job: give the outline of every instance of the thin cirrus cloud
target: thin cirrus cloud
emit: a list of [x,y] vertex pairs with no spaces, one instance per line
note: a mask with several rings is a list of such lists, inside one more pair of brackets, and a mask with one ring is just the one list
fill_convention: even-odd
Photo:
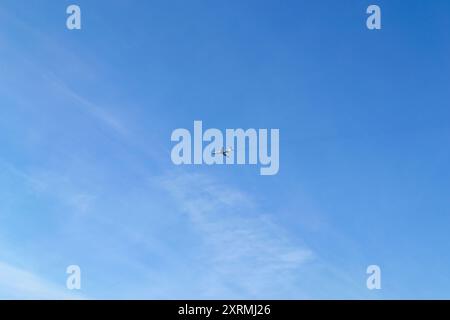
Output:
[[11,299],[15,298],[26,299],[83,299],[82,295],[73,293],[68,290],[63,286],[54,284],[34,273],[29,271],[0,261],[0,298],[4,298]]
[[[215,283],[214,287],[208,287],[212,296],[216,295],[234,297],[236,296],[262,298],[265,292],[271,292],[271,295],[282,296],[299,294],[291,282],[300,276],[302,267],[314,259],[314,255],[311,250],[277,226],[272,220],[273,216],[259,213],[260,209],[250,196],[240,190],[218,182],[205,175],[197,174],[188,174],[174,175],[170,174],[160,179],[161,184],[176,202],[177,206],[187,215],[192,226],[207,245],[205,262],[211,268],[208,276],[204,276],[204,280]],[[228,279],[234,279],[233,286],[229,283]]]

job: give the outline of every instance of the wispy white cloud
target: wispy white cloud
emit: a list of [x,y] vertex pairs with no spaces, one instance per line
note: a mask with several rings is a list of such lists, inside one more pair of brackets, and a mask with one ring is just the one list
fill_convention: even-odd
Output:
[[248,194],[202,175],[192,174],[168,175],[161,179],[161,183],[172,196],[181,210],[187,214],[193,226],[200,234],[209,249],[199,254],[211,270],[198,278],[203,283],[207,297],[217,298],[248,297],[260,298],[264,297],[285,296],[295,294],[298,290],[292,282],[299,274],[300,269],[314,257],[312,251],[273,222],[271,215],[258,213],[260,209]]
[[[43,79],[55,89],[57,93],[65,96],[75,102],[75,105],[94,118],[100,123],[107,126],[119,135],[127,135],[127,131],[126,127],[118,117],[107,107],[88,99],[69,86],[61,77],[57,75],[59,70],[54,67],[51,62],[37,58],[35,54],[16,49],[14,53],[21,58],[24,69],[29,69],[37,71],[41,74]],[[92,67],[76,54],[69,50],[52,37],[29,24],[29,23],[16,15],[6,11],[0,7],[0,15],[6,19],[12,24],[16,31],[26,33],[27,37],[44,44],[43,47],[54,53],[54,57],[62,57],[72,65],[75,70],[82,70],[83,74],[88,74],[92,71]],[[7,39],[1,42],[0,46],[5,44],[9,45],[8,49],[14,50],[13,44],[9,42],[14,37],[10,37],[8,33],[0,32],[0,36],[7,35]]]
[[73,176],[61,172],[56,173],[46,170],[31,170],[27,171],[19,168],[13,164],[6,161],[0,158],[0,170],[4,170],[23,180],[27,188],[33,192],[50,196],[54,199],[56,199],[80,214],[84,214],[91,210],[97,198],[95,194],[84,189],[77,185],[77,181]]
[[121,135],[126,136],[127,132],[126,128],[122,122],[109,111],[105,108],[98,105],[80,95],[70,88],[62,81],[55,76],[48,72],[44,73],[45,79],[62,93],[76,102],[78,106],[82,107],[86,111],[92,116],[102,123],[114,130],[117,133]]
[[65,288],[65,283],[57,285],[48,281],[34,273],[0,261],[0,298],[5,299],[55,299],[59,300],[66,299],[82,299],[82,296],[74,293]]

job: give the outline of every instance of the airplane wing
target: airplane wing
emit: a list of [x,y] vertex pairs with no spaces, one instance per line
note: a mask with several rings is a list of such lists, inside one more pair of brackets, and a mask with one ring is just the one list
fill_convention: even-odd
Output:
[[224,153],[224,149],[222,148],[218,151],[214,151],[213,153],[214,155],[219,154],[223,154]]

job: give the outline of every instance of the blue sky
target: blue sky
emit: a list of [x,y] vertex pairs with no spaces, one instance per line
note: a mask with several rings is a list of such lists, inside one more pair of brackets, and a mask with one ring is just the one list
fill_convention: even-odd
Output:
[[[177,299],[255,298],[338,299],[450,298],[450,181],[449,164],[450,2],[442,1],[265,1],[102,1],[2,0],[0,12],[0,298]],[[174,166],[170,158],[172,130],[193,127],[193,120],[202,120],[206,128],[280,128],[280,173],[275,176],[261,176],[255,166]],[[65,28],[67,5],[77,3],[82,9],[82,31],[70,31]],[[78,264],[82,271],[82,290],[76,293],[65,289],[67,265]],[[366,7],[376,3],[382,8],[382,31],[369,31],[366,27]],[[369,291],[366,287],[366,268],[373,263],[382,269],[382,290]]]

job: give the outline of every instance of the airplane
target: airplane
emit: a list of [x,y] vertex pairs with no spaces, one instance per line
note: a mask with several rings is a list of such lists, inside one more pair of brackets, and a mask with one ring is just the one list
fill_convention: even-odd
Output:
[[230,147],[226,149],[222,148],[217,152],[213,152],[213,155],[217,155],[220,154],[224,156],[225,157],[229,157],[229,154],[234,150]]

